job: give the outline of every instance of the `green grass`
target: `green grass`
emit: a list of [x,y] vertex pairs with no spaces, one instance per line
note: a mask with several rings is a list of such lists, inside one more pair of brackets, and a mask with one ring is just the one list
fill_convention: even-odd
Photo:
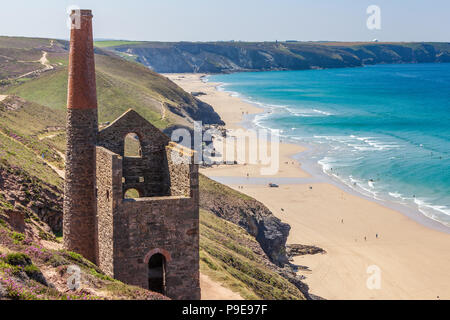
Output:
[[236,197],[245,200],[253,200],[253,198],[226,186],[206,177],[205,175],[199,174],[199,181],[200,189],[204,192],[208,192],[216,194],[220,196],[225,196]]
[[[65,145],[59,136],[64,134],[60,132],[46,132],[50,129],[57,128],[64,130],[65,124],[65,112],[51,109],[35,103],[28,102],[13,96],[10,96],[0,103],[0,144],[5,148],[0,150],[0,155],[4,154],[3,159],[12,166],[18,166],[24,169],[29,173],[45,181],[49,177],[53,184],[59,184],[52,169],[45,165],[43,159],[62,169],[64,165],[63,159],[55,150],[64,151]],[[39,139],[40,136],[54,134],[54,137]],[[14,106],[14,110],[10,109]]]
[[[175,107],[182,108],[187,105],[193,106],[194,109],[198,107],[198,103],[194,98],[168,79],[152,71],[141,64],[135,62],[136,57],[122,52],[117,53],[120,57],[101,50],[95,55],[97,91],[99,118],[99,123],[111,122],[128,110],[132,108],[158,128],[163,129],[175,124],[187,125],[187,121],[183,120],[180,116],[171,112],[166,107],[163,119],[163,105],[170,105]],[[0,94],[14,94],[29,101],[57,110],[65,111],[67,98],[67,77],[68,54],[66,50],[61,52],[51,52],[47,55],[49,60],[57,69],[41,74],[38,78],[20,80],[3,80],[0,75]],[[138,44],[142,42],[124,41],[101,41],[95,44],[99,46]],[[42,45],[34,49],[37,54],[42,52]],[[62,42],[55,41],[55,46],[63,46]],[[11,72],[6,69],[5,74]]]
[[135,41],[117,40],[112,40],[108,41],[104,40],[106,41],[96,41],[94,42],[94,46],[97,47],[102,48],[119,46],[124,45],[131,45],[144,43],[140,41]]
[[[96,55],[97,87],[97,92],[99,111],[99,119],[100,123],[114,120],[130,108],[135,110],[158,128],[166,128],[172,124],[170,118],[161,119],[161,102],[168,102],[175,105],[189,100],[190,96],[168,80],[152,72],[147,68],[139,64],[128,62],[119,58],[100,55]],[[65,64],[57,70],[48,72],[36,79],[12,86],[4,90],[6,94],[15,94],[26,100],[57,110],[66,110],[68,74]],[[58,57],[59,61],[67,61],[62,57]]]
[[1,162],[11,168],[17,167],[20,168],[32,176],[36,177],[41,180],[56,186],[62,186],[62,179],[44,162],[37,157],[35,153],[27,148],[24,148],[24,145],[17,141],[0,133],[0,158]]
[[21,85],[10,88],[5,92],[8,94],[15,94],[28,101],[43,105],[56,110],[65,110],[67,103],[67,85],[68,77],[66,69],[61,69],[56,71],[48,72],[37,79],[27,82]]
[[17,252],[15,253],[11,253],[6,255],[4,259],[5,263],[15,266],[21,266],[23,267],[27,266],[32,265],[32,262],[29,256],[24,253]]
[[0,48],[9,48],[30,49],[38,47],[40,48],[50,46],[50,39],[42,38],[17,37],[0,36]]
[[137,62],[138,56],[136,55],[125,53],[119,51],[115,51],[113,52],[122,58],[128,61],[135,62]]

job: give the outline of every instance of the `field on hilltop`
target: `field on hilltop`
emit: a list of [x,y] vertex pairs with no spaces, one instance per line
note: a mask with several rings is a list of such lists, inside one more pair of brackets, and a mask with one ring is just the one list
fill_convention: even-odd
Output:
[[137,43],[115,42],[97,42],[96,45],[113,52],[126,55],[158,72],[169,73],[216,73],[246,71],[296,70],[327,68],[356,67],[365,65],[390,63],[450,62],[450,43],[413,43],[401,42],[397,43],[369,42],[299,42],[295,41],[257,42],[225,41],[221,42],[143,42]]

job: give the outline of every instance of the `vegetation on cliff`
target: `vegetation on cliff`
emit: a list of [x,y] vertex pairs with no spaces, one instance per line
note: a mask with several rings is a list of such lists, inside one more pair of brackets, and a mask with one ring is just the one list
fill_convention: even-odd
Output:
[[[163,129],[173,124],[187,125],[194,120],[201,120],[205,123],[214,124],[224,124],[216,112],[207,104],[202,102],[183,90],[168,79],[152,71],[140,64],[127,61],[105,51],[97,49],[95,57],[97,78],[97,92],[99,108],[99,123],[105,123],[115,119],[131,107],[159,128]],[[43,105],[55,110],[66,110],[67,84],[68,45],[66,41],[42,39],[36,43],[37,47],[29,49],[24,42],[23,38],[0,37],[0,70],[6,70],[0,77],[0,94],[11,94],[19,96],[25,100]],[[9,52],[13,49],[17,52],[35,50],[48,53],[47,57],[53,69],[41,73],[18,79],[14,70],[27,63],[16,58]],[[40,59],[36,54],[28,59]],[[38,66],[38,70],[43,66]]]
[[202,43],[180,42],[140,42],[136,43],[118,42],[97,42],[96,45],[123,55],[127,55],[158,72],[169,73],[197,72],[202,73],[217,73],[243,71],[296,70],[323,68],[356,67],[366,65],[386,63],[450,62],[450,43],[384,43],[300,42],[206,42]]
[[234,291],[238,292],[244,299],[305,299],[304,294],[293,284],[287,279],[281,275],[281,269],[270,262],[258,242],[242,228],[219,217],[201,208],[200,213],[200,256],[201,270],[215,280],[225,285]]
[[[155,300],[168,299],[160,294],[132,286],[126,285],[105,275],[97,266],[75,253],[63,250],[60,243],[47,241],[36,230],[30,223],[23,223],[23,233],[15,231],[9,222],[12,217],[0,207],[0,299],[29,300],[99,300],[136,299]],[[78,286],[74,275],[74,271],[79,273],[80,282]],[[69,288],[69,284],[74,286],[73,290]],[[17,223],[14,227],[18,227]]]
[[200,174],[200,206],[220,217],[242,227],[257,240],[271,261],[281,267],[288,263],[288,259],[286,255],[286,241],[289,234],[290,226],[282,222],[271,213],[263,204],[248,196],[210,179]]

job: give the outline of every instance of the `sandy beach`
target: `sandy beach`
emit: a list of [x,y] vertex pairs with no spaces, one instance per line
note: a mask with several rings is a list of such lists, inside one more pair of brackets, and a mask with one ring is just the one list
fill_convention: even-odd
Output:
[[[241,177],[238,184],[229,183],[229,186],[247,194],[262,202],[278,217],[292,227],[287,243],[314,245],[323,248],[328,253],[322,254],[296,257],[293,262],[301,267],[299,273],[306,277],[305,281],[310,287],[310,292],[326,299],[450,299],[450,234],[428,228],[399,212],[377,203],[347,192],[333,184],[321,182],[310,182],[310,174],[302,170],[301,164],[290,157],[305,150],[302,146],[281,143],[280,148],[280,170],[272,178],[297,178],[297,183],[280,184],[279,188],[269,188],[267,185],[241,182],[248,173],[251,178],[260,177],[259,164],[247,165],[222,165],[200,170],[209,177]],[[234,129],[238,128],[244,114],[262,113],[262,110],[224,92],[216,90],[217,83],[203,82],[200,74],[171,74],[165,75],[188,92],[204,92],[199,98],[213,106],[225,122],[227,128]]]

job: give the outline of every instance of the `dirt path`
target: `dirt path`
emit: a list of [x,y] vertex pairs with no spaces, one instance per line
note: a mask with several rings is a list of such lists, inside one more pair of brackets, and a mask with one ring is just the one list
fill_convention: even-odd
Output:
[[[36,154],[35,151],[30,148],[21,142],[21,141],[14,139],[3,132],[1,130],[0,133],[1,134],[14,141],[15,142],[20,143],[23,147],[27,149],[34,154],[35,154],[38,159],[44,162],[62,178],[64,179],[65,177],[65,171],[56,167],[56,166],[44,159],[39,155]],[[55,150],[64,160],[65,158],[64,154],[63,154],[57,150]]]
[[9,96],[5,95],[0,95],[0,102],[7,98]]
[[43,51],[43,55],[39,61],[41,64],[45,66],[44,70],[50,70],[54,68],[50,63],[48,59],[47,58],[48,53],[47,52]]
[[48,53],[46,51],[42,51],[43,55],[42,56],[39,60],[32,62],[38,62],[40,63],[45,67],[42,69],[35,70],[19,76],[16,79],[24,78],[33,74],[37,74],[43,72],[54,69],[54,67],[52,66],[47,58]]
[[166,109],[163,103],[161,103],[161,118],[163,121],[166,117]]
[[219,283],[214,281],[208,276],[204,274],[200,273],[200,278],[201,296],[202,300],[244,300],[239,294],[234,292],[229,289],[224,287]]

